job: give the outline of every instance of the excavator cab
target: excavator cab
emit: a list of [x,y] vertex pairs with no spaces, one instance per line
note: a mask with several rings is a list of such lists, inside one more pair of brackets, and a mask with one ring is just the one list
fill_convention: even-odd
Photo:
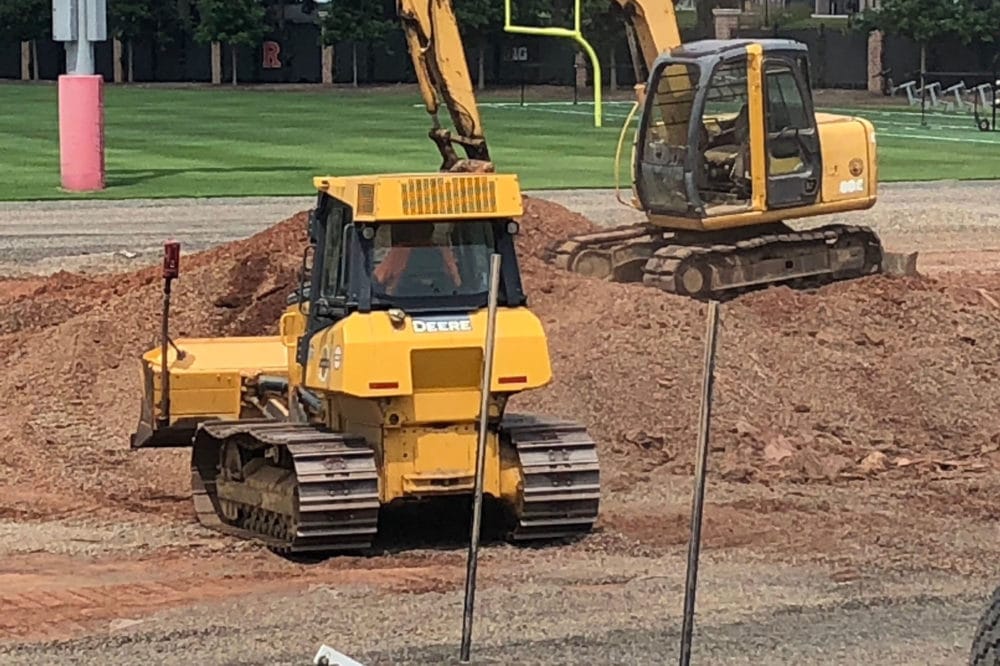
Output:
[[709,40],[687,44],[657,58],[649,75],[645,106],[637,136],[635,156],[636,191],[643,208],[651,213],[696,221],[719,216],[814,205],[818,200],[823,166],[808,77],[808,57],[805,45],[787,40],[731,41]]
[[[624,282],[638,282],[695,299],[731,298],[750,290],[781,284],[801,286],[862,277],[883,270],[887,256],[876,233],[867,227],[832,222],[801,231],[788,224],[803,218],[871,209],[877,199],[878,174],[874,125],[862,117],[814,112],[806,44],[784,39],[726,39],[683,43],[672,0],[614,0],[623,13],[636,79],[640,119],[634,138],[632,161],[633,206],[646,214],[643,223],[576,235],[550,245],[546,260],[566,270],[596,278]],[[910,273],[915,256],[901,258]],[[622,142],[632,119],[631,113],[622,129]]]

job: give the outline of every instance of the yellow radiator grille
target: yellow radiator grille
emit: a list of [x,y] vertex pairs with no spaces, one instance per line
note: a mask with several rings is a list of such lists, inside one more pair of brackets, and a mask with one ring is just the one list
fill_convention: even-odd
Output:
[[365,215],[374,215],[375,211],[375,184],[358,184],[357,199],[357,209],[356,214]]
[[411,178],[402,184],[402,201],[404,215],[436,215],[491,214],[497,212],[496,183],[488,177],[471,177],[433,177]]

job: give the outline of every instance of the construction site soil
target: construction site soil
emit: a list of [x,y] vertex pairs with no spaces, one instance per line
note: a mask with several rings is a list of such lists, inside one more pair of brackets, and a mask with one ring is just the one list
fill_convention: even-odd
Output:
[[[935,277],[871,278],[804,291],[776,288],[749,294],[723,305],[719,342],[710,474],[726,486],[728,503],[708,507],[706,535],[710,549],[766,540],[805,552],[860,529],[919,550],[921,521],[872,510],[862,528],[852,524],[857,515],[839,513],[838,499],[862,492],[890,508],[902,502],[921,517],[992,519],[1000,474],[1000,275],[954,271]],[[186,525],[193,523],[187,450],[129,451],[128,436],[137,421],[140,390],[138,356],[157,342],[162,287],[158,265],[123,274],[58,273],[50,277],[0,280],[0,392],[8,397],[0,424],[0,518],[25,523],[77,517],[131,524]],[[598,533],[574,548],[636,554],[648,547],[685,544],[688,518],[675,480],[693,469],[707,306],[640,285],[612,284],[567,274],[545,264],[540,253],[553,240],[593,228],[589,221],[553,203],[526,197],[519,244],[521,268],[530,304],[547,330],[554,374],[550,387],[514,397],[512,409],[537,411],[584,421],[599,444],[604,492]],[[174,337],[272,334],[296,282],[306,237],[306,211],[248,239],[183,257],[171,304]],[[650,512],[650,504],[669,496],[677,510]],[[782,488],[782,493],[741,492],[741,488]],[[444,578],[457,587],[459,560]],[[805,529],[805,524],[824,525],[824,537]],[[941,568],[962,566],[957,555]],[[982,555],[975,547],[967,553],[973,562]]]
[[[717,375],[713,449],[718,471],[724,479],[764,483],[775,480],[842,484],[870,477],[979,472],[1000,464],[1000,415],[993,408],[999,397],[1000,280],[991,275],[953,274],[943,278],[873,278],[802,292],[780,287],[748,295],[723,307]],[[48,278],[0,282],[0,390],[9,395],[32,394],[32,402],[11,401],[4,422],[0,464],[14,487],[31,493],[31,502],[0,498],[0,511],[15,516],[46,515],[51,511],[135,511],[162,514],[164,498],[184,498],[189,480],[181,459],[167,465],[159,453],[130,454],[126,442],[138,413],[138,356],[157,342],[162,287],[158,266],[134,272],[95,277],[60,272]],[[657,472],[687,472],[691,470],[702,368],[705,305],[639,285],[611,284],[562,273],[541,261],[542,250],[555,239],[593,228],[587,220],[549,202],[527,198],[520,243],[521,267],[532,308],[541,316],[549,337],[555,380],[547,390],[516,396],[512,406],[584,420],[599,442],[608,490],[654,481]],[[272,334],[296,279],[306,238],[305,211],[251,238],[185,257],[173,297],[172,330],[175,337]],[[59,488],[47,501],[38,501],[37,490]],[[189,507],[178,501],[175,510],[186,515]]]

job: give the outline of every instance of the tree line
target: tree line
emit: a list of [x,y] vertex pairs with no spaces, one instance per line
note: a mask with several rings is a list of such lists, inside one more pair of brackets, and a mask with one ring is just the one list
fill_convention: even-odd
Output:
[[[237,54],[240,47],[257,47],[266,35],[280,28],[284,21],[286,6],[296,6],[319,25],[321,45],[330,46],[345,42],[352,44],[353,78],[357,85],[357,43],[382,44],[393,31],[400,30],[394,0],[335,0],[331,2],[272,0],[107,0],[109,34],[124,44],[123,63],[127,70],[127,81],[132,82],[133,43],[140,40],[154,43],[162,48],[185,36],[193,37],[198,43],[223,43],[230,49],[235,83]],[[0,42],[34,43],[51,38],[51,0],[0,0]],[[478,82],[483,82],[485,44],[503,32],[503,5],[501,0],[452,0],[464,38],[478,53]],[[585,34],[598,45],[610,42],[622,33],[622,25],[609,0],[583,0],[581,12]],[[572,20],[573,0],[515,0],[514,19],[520,23],[535,25],[568,25]],[[37,75],[37,56],[33,55],[35,79]]]
[[879,7],[860,14],[854,22],[854,28],[867,31],[879,30],[887,34],[909,38],[920,46],[920,64],[921,86],[924,74],[927,70],[927,49],[932,43],[948,40],[956,40],[967,46],[978,43],[992,46],[993,53],[992,62],[982,65],[996,67],[1000,50],[1000,0],[882,0]]
[[[272,0],[107,0],[109,33],[125,45],[123,60],[131,83],[133,44],[138,41],[152,42],[162,48],[188,36],[201,43],[217,43],[227,45],[232,59],[233,83],[237,82],[236,62],[239,48],[256,48],[266,35],[283,28],[286,6],[296,6],[319,25],[321,46],[352,43],[353,82],[357,85],[357,43],[383,44],[394,31],[402,30],[396,16],[395,0],[335,0],[331,2]],[[956,38],[966,45],[979,41],[1000,45],[1000,0],[882,0],[878,8],[858,15],[851,20],[852,29],[875,30],[912,39],[921,46],[921,72],[926,70],[926,46],[938,40]],[[38,78],[35,42],[51,38],[51,0],[0,0],[0,42],[31,43],[34,78]],[[483,85],[486,45],[503,34],[503,0],[452,0],[465,41],[476,56],[474,66],[479,87]],[[609,52],[624,34],[623,18],[616,2],[609,0],[581,0],[581,21],[584,35],[598,51]],[[514,0],[514,21],[520,24],[542,26],[570,26],[572,19],[574,0]],[[739,0],[697,0],[697,21],[701,34],[711,34],[712,7],[742,5]]]

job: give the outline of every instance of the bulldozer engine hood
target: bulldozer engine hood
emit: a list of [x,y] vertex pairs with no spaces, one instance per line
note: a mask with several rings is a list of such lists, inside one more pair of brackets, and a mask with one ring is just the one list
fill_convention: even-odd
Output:
[[[436,392],[478,392],[481,381],[488,313],[483,309],[471,313],[427,315],[382,312],[356,313],[310,338],[304,385],[317,391],[340,393],[365,398],[402,396]],[[538,318],[526,308],[502,308],[498,311],[491,392],[513,392],[545,386],[551,379],[550,362],[544,330]]]

